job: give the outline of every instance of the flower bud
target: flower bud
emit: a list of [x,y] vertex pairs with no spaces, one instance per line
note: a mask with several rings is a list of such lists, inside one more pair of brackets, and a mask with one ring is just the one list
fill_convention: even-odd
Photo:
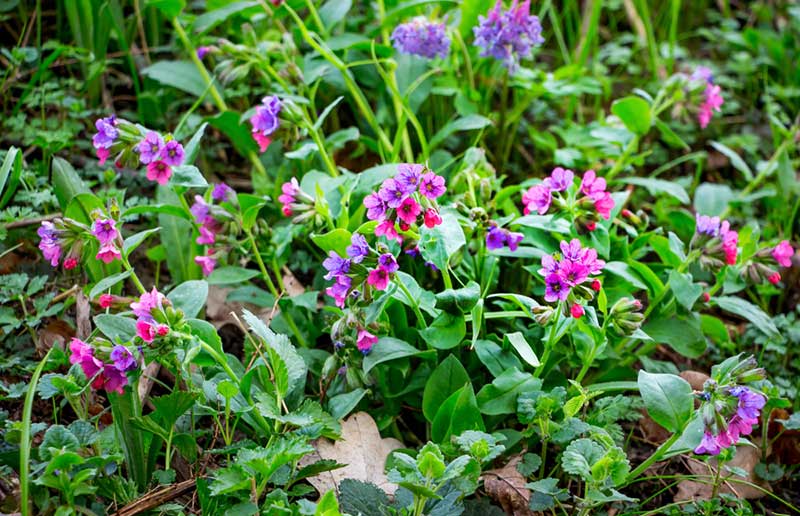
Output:
[[533,307],[532,312],[537,323],[542,326],[546,326],[552,318],[555,312],[551,306],[541,306]]
[[573,304],[570,309],[571,316],[576,319],[580,318],[584,315],[585,311],[583,306],[579,304]]

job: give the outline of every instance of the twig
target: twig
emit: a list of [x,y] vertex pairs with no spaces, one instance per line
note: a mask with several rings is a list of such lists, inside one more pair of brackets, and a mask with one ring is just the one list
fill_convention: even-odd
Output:
[[117,511],[114,516],[132,516],[146,512],[180,496],[190,490],[194,489],[197,480],[193,478],[185,481],[158,488],[147,493],[138,499],[130,503]]
[[61,217],[63,215],[60,213],[57,213],[48,215],[29,219],[25,219],[14,221],[9,223],[4,226],[6,230],[33,225],[40,224],[41,222],[48,221]]

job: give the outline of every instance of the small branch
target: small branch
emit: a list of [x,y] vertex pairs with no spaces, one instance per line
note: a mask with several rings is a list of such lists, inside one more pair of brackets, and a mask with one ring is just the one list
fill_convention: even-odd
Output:
[[5,225],[4,228],[7,230],[34,225],[41,224],[42,222],[49,221],[53,220],[62,216],[61,212],[49,215],[28,219],[24,219],[11,222]]

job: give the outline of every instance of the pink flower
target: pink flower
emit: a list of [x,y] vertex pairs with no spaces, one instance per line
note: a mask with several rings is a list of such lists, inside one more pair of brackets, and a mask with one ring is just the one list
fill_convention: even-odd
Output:
[[109,149],[105,148],[100,148],[96,149],[96,154],[99,161],[99,165],[103,166],[109,157],[110,153]]
[[795,252],[788,240],[783,240],[773,249],[771,254],[778,264],[784,267],[791,267],[792,263],[791,259]]
[[78,264],[78,260],[77,258],[73,256],[68,256],[64,261],[63,266],[65,270],[70,270],[75,268]]
[[215,268],[217,264],[217,260],[211,256],[198,256],[194,259],[197,264],[201,266],[203,274],[207,276],[211,274]]
[[728,221],[723,221],[720,226],[720,230],[719,234],[722,241],[722,245],[723,251],[726,257],[726,264],[735,266],[738,254],[738,232],[731,230]]
[[523,211],[526,215],[534,211],[538,212],[539,215],[544,215],[548,210],[552,200],[550,187],[543,183],[532,187],[527,192],[523,193],[522,200],[524,207]]
[[107,244],[116,239],[119,234],[115,226],[117,222],[112,219],[98,219],[93,224],[92,233],[98,240],[102,244]]
[[720,113],[724,101],[721,95],[721,91],[720,87],[709,83],[706,88],[704,93],[705,99],[699,108],[698,119],[701,128],[706,128],[710,121],[715,111]]
[[442,219],[438,212],[434,208],[430,208],[425,211],[424,218],[424,223],[427,228],[432,228],[442,223]]
[[774,285],[778,284],[781,280],[781,276],[779,272],[774,272],[767,278],[770,283]]
[[581,182],[580,188],[581,192],[595,200],[604,194],[606,189],[606,182],[604,178],[597,177],[594,170],[589,170],[585,172]]
[[720,453],[721,449],[718,442],[716,437],[711,432],[707,431],[704,434],[700,444],[695,448],[694,453],[699,454],[704,454],[717,455]]
[[110,308],[112,305],[115,297],[110,294],[101,294],[98,298],[98,302],[101,307],[105,309]]
[[378,342],[378,338],[365,329],[360,329],[357,336],[357,348],[364,354],[368,354],[373,346]]
[[215,233],[204,226],[199,227],[200,236],[196,240],[197,244],[204,245],[213,245],[215,242]]
[[400,237],[395,227],[395,223],[390,220],[383,220],[375,229],[375,236],[384,236],[388,239],[394,239],[399,242],[402,242],[402,237]]
[[172,171],[169,165],[165,161],[154,161],[147,165],[147,169],[146,178],[152,181],[155,181],[159,184],[164,185],[168,182],[172,174]]
[[103,363],[94,356],[94,349],[88,344],[74,337],[70,344],[70,363],[75,364],[79,364],[88,380],[92,378],[103,368]]
[[263,153],[265,152],[271,143],[271,138],[262,134],[261,132],[253,131],[252,135],[254,139],[257,143],[259,147],[260,152]]
[[397,209],[397,214],[400,219],[408,224],[413,224],[416,222],[417,218],[421,211],[421,207],[413,197],[406,197]]
[[116,392],[119,394],[123,394],[124,388],[128,383],[126,374],[115,367],[114,364],[103,364],[103,373],[101,377],[103,381],[101,386],[108,392]]
[[160,324],[156,326],[155,332],[158,336],[162,337],[166,336],[169,332],[169,328],[168,326],[163,324]]
[[149,343],[153,341],[155,336],[155,330],[154,325],[150,322],[144,319],[139,319],[136,323],[137,335],[142,338],[145,342]]
[[613,199],[609,193],[604,192],[600,197],[600,195],[595,199],[594,206],[598,213],[603,219],[608,220],[610,217],[610,211],[614,208],[615,204]]
[[573,304],[570,309],[571,315],[573,318],[578,319],[584,315],[585,311],[582,305],[578,304]]
[[164,300],[164,295],[158,291],[154,286],[152,291],[143,293],[140,297],[139,300],[131,303],[130,307],[136,317],[145,318],[151,318],[153,309],[161,307]]
[[377,267],[377,268],[370,271],[367,278],[367,283],[372,286],[377,290],[382,291],[386,289],[388,285],[389,279],[389,273],[387,269],[382,266]]
[[96,255],[96,259],[100,260],[107,264],[108,264],[117,259],[121,258],[121,254],[116,248],[113,243],[107,243],[102,245]]

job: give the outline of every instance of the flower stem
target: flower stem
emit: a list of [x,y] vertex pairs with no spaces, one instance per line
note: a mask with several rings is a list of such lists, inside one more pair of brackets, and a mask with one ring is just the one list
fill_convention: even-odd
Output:
[[674,433],[671,437],[660,446],[643,462],[639,466],[629,473],[625,480],[623,485],[627,485],[633,481],[654,463],[660,460],[664,455],[681,436],[685,428],[681,428],[678,432]]
[[419,322],[423,327],[423,328],[427,328],[427,324],[423,315],[419,307],[418,300],[412,295],[404,284],[401,279],[397,278],[395,283],[404,293],[406,297],[410,302]]
[[249,242],[254,256],[261,272],[262,276],[270,291],[276,298],[280,296],[268,272],[261,256],[253,235],[250,230],[245,230]]
[[562,307],[560,301],[555,310],[555,317],[548,339],[545,344],[544,352],[540,361],[540,366],[534,372],[534,377],[539,378],[543,373],[552,351],[555,344],[557,328],[561,318],[561,313]]

